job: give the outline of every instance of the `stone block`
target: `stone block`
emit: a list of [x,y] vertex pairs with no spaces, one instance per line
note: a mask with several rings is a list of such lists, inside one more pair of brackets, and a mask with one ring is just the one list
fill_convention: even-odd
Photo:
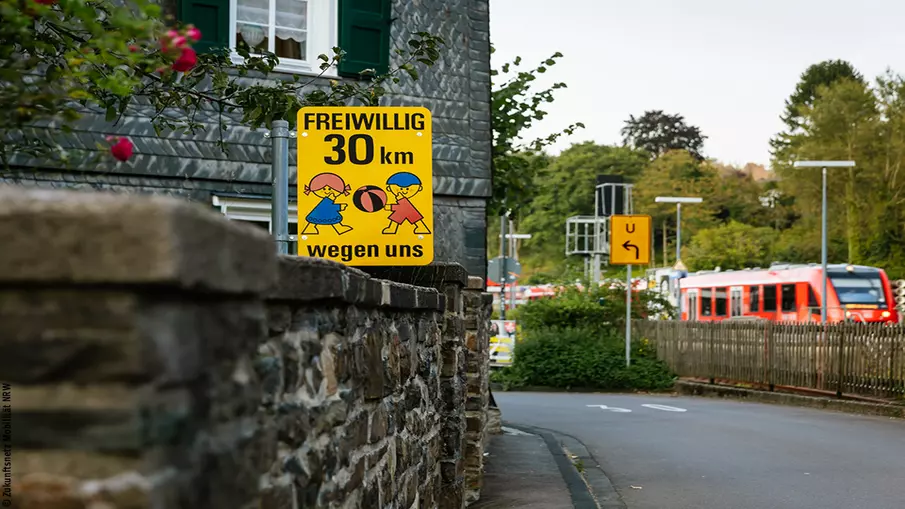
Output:
[[390,422],[390,417],[385,404],[378,404],[370,415],[370,427],[368,443],[372,444],[383,440],[388,434]]
[[442,331],[442,341],[447,342],[451,341],[460,343],[463,342],[463,337],[465,332],[464,321],[460,316],[447,314],[444,319],[444,323]]
[[397,267],[364,267],[364,271],[373,277],[417,286],[433,288],[440,288],[446,283],[452,283],[464,288],[468,281],[468,273],[462,265],[456,263],[442,262],[434,262],[427,266]]
[[464,492],[465,491],[464,480],[453,483],[448,483],[442,484],[439,493],[439,509],[461,509],[465,507]]
[[374,331],[369,331],[365,337],[364,346],[364,361],[366,378],[363,382],[365,399],[376,399],[383,398],[386,393],[383,353],[382,354],[383,342],[378,332]]
[[280,485],[278,486],[270,486],[262,489],[260,496],[260,509],[291,509],[293,506],[293,501],[295,497],[294,491],[292,485]]
[[469,276],[467,282],[467,289],[472,290],[484,290],[485,286],[485,281],[483,278],[475,276]]
[[0,192],[0,238],[4,239],[4,247],[0,252],[0,282],[11,285],[32,282],[46,284],[64,283],[168,286],[189,290],[262,294],[275,283],[277,263],[272,237],[254,226],[229,220],[199,205],[167,197],[57,191],[38,191],[2,188]]

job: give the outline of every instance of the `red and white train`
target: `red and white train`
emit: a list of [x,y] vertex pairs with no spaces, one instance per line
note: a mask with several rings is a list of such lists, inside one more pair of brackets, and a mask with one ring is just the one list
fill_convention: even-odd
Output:
[[777,321],[820,321],[822,299],[827,299],[827,322],[839,322],[847,320],[861,322],[898,322],[893,291],[886,273],[881,269],[875,267],[833,264],[828,266],[827,295],[822,295],[822,268],[816,264],[801,265],[773,264],[770,268],[715,272],[711,271],[692,273],[680,280],[680,294],[682,301],[682,321],[715,321],[743,317],[759,318]]

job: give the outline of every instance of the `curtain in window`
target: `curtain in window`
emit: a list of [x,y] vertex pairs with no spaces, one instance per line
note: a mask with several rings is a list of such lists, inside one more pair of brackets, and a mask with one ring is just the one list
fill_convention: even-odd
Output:
[[[307,26],[307,0],[276,0],[275,32],[277,38],[286,40],[290,39],[299,42],[304,42],[306,38],[305,33]],[[270,0],[237,0],[236,18],[238,23],[249,23],[269,26],[269,16]]]

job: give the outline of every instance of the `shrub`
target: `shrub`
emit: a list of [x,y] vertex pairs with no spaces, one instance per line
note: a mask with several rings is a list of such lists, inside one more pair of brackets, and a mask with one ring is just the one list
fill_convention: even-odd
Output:
[[602,333],[594,327],[549,327],[538,329],[531,329],[516,346],[513,366],[504,369],[494,376],[495,381],[502,383],[505,389],[535,386],[569,389],[573,388],[611,390],[637,389],[644,390],[662,390],[670,387],[673,382],[673,377],[664,363],[655,358],[651,349],[641,342],[636,342],[632,348],[632,363],[630,367],[625,366],[623,340],[611,331]]
[[[592,287],[585,289],[570,287],[562,290],[556,297],[534,300],[519,307],[518,316],[521,328],[529,335],[531,331],[554,327],[564,328],[571,327],[581,327],[602,334],[611,334],[617,330],[624,330],[625,322],[625,288]],[[632,318],[644,318],[655,313],[662,313],[671,317],[675,312],[668,302],[658,295],[647,292],[633,294],[632,307]]]

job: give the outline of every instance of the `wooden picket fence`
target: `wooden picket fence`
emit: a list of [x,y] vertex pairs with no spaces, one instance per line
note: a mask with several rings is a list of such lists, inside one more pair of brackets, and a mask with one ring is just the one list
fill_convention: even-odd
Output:
[[647,339],[654,344],[658,357],[664,361],[680,376],[748,383],[773,387],[782,386],[814,389],[831,392],[888,398],[905,398],[905,327],[899,325],[848,323],[822,325],[813,323],[780,323],[764,321],[683,322],[642,320],[634,322],[635,339]]

